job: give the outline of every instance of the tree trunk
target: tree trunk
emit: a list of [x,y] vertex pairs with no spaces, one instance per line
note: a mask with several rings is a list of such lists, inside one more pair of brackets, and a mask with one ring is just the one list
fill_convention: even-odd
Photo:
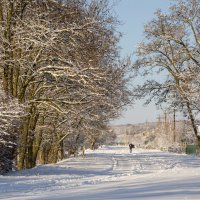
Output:
[[23,126],[21,130],[20,143],[19,152],[17,166],[19,170],[23,169],[24,167],[24,162],[26,154],[27,140],[28,136],[29,126],[30,116],[28,116],[24,121],[24,122]]
[[49,156],[51,152],[50,149],[51,151],[51,145],[50,144],[47,144],[43,145],[43,146],[40,150],[40,163],[43,164],[48,164],[49,163],[48,158],[49,160]]
[[[35,138],[33,145],[33,164],[35,167],[37,160],[37,156],[38,158],[39,151],[41,147],[42,140],[43,130],[39,130],[39,132]],[[45,118],[43,114],[40,118],[41,120],[40,124],[42,127],[45,123]]]
[[197,139],[197,146],[198,146],[197,150],[197,154],[200,155],[200,136],[198,136]]
[[46,158],[44,146],[42,149],[41,147],[40,154],[40,163],[44,165],[45,163],[46,165]]
[[95,147],[96,141],[93,141],[91,144],[91,149],[94,150],[95,150]]
[[59,147],[58,143],[54,143],[51,148],[50,152],[49,153],[48,159],[48,163],[57,163],[58,159]]
[[18,89],[19,75],[19,69],[17,66],[14,71],[13,77],[14,75],[13,80],[13,95],[14,97],[18,97]]
[[31,120],[30,118],[29,131],[29,135],[27,145],[27,155],[26,153],[27,159],[26,168],[31,168],[35,166],[34,163],[35,163],[33,159],[33,152],[34,146],[33,146],[35,134],[35,130],[37,123],[39,115],[39,114],[34,106],[34,111],[32,113]]
[[194,133],[197,139],[197,144],[198,150],[197,148],[198,154],[199,156],[200,154],[200,136],[198,136],[198,132],[197,128],[195,124],[195,120],[191,109],[190,106],[189,102],[187,102],[187,105],[189,116],[192,126]]
[[58,161],[58,157],[60,146],[59,137],[57,131],[56,133],[56,128],[54,125],[54,129],[52,133],[53,140],[49,154],[48,159],[48,163],[56,163]]
[[60,159],[63,160],[64,158],[64,144],[62,140],[60,143]]
[[[18,163],[18,169],[23,169],[24,167],[31,168],[32,166],[33,148],[34,133],[37,122],[39,115],[39,114],[36,109],[36,107],[31,106],[29,109],[28,115],[25,119],[22,126],[20,138],[19,156]],[[26,160],[26,166],[24,162],[24,161]]]
[[9,74],[8,66],[5,66],[4,70],[3,83],[3,88],[7,96],[9,93],[8,80],[8,75],[9,77],[8,73]]
[[40,147],[42,140],[42,136],[43,132],[41,131],[39,131],[39,133],[35,139],[33,145],[33,157],[32,162],[33,160],[33,166],[37,165],[36,164],[37,159],[40,148]]

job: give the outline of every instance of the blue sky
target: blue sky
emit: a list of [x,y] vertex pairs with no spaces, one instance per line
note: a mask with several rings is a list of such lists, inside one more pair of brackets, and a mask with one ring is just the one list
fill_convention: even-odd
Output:
[[[172,1],[168,0],[119,0],[116,5],[114,9],[116,14],[118,18],[123,24],[118,28],[120,32],[122,32],[123,36],[120,42],[120,46],[123,48],[121,52],[122,56],[128,55],[133,53],[137,44],[143,40],[143,31],[144,25],[153,19],[155,11],[158,9],[160,9],[165,12],[167,11]],[[154,104],[151,104],[147,106],[143,106],[144,101],[138,101],[131,107],[127,107],[126,111],[122,112],[122,117],[112,122],[112,124],[124,124],[131,123],[131,124],[143,122],[149,121],[148,122],[156,121],[158,116],[163,111],[157,110]],[[134,56],[133,59],[134,62]]]

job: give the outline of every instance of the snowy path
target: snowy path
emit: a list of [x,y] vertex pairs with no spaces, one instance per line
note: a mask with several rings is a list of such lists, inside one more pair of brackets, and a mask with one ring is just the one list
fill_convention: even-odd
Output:
[[200,200],[200,158],[191,156],[173,154],[152,150],[134,149],[132,154],[130,154],[128,148],[116,146],[117,147],[104,147],[98,150],[92,151],[87,151],[87,157],[84,159],[80,158],[72,158],[63,161],[55,165],[51,165],[39,166],[33,169],[16,172],[7,176],[0,176],[0,199],[25,200],[23,199],[62,200],[66,199],[69,200],[80,200],[125,199],[135,199],[139,200],[146,199],[156,200],[171,199],[187,199],[189,200],[196,199]]

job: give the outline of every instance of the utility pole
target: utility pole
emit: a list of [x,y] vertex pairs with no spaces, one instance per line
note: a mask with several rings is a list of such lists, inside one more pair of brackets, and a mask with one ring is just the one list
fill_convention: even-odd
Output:
[[157,118],[158,120],[158,124],[157,125],[160,130],[161,126],[161,118],[159,114]]
[[165,125],[164,124],[165,127],[165,133],[166,135],[168,130],[167,121],[167,112],[165,110],[164,115],[164,119],[165,123],[164,121]]
[[173,134],[174,132],[173,139],[174,144],[176,140],[176,111],[174,106],[174,121]]

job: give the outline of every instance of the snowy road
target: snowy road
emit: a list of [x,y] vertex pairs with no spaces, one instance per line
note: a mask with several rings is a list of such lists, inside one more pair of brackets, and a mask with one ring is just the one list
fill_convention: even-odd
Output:
[[55,165],[51,165],[39,166],[33,169],[16,172],[7,176],[0,176],[0,199],[25,200],[23,199],[60,200],[98,200],[107,199],[111,200],[133,199],[141,200],[146,199],[150,200],[179,199],[187,199],[189,200],[196,199],[200,200],[200,158],[192,156],[180,155],[152,150],[134,149],[132,154],[130,154],[128,148],[119,146],[111,147],[106,146],[94,151],[87,151],[87,155],[85,159],[81,158],[72,158],[63,161]]

